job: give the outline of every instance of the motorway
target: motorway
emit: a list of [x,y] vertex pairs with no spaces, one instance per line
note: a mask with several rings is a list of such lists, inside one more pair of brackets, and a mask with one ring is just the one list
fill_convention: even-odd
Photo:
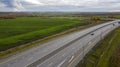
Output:
[[120,26],[120,20],[115,20],[117,21],[113,21],[102,24],[96,26],[90,27],[90,28],[79,31],[78,31],[65,35],[62,36],[54,39],[54,40],[49,41],[43,44],[39,44],[39,45],[27,50],[12,56],[3,60],[0,60],[0,67],[75,67],[75,66],[93,47],[109,33],[116,28]]

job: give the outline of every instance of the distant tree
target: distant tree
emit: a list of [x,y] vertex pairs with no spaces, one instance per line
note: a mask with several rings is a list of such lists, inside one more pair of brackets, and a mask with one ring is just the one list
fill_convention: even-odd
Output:
[[11,14],[7,14],[5,15],[0,15],[0,19],[15,19],[16,17],[16,16]]
[[93,16],[89,19],[92,21],[97,22],[101,20],[102,19],[98,16]]
[[115,19],[115,16],[111,15],[109,15],[108,18]]

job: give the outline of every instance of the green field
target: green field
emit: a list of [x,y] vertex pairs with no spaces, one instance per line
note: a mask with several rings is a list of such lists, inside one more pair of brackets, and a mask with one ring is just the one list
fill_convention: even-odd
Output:
[[0,51],[7,50],[7,49],[15,47],[29,42],[39,39],[43,38],[47,36],[51,35],[64,31],[68,29],[82,25],[84,25],[89,24],[89,23],[85,21],[81,21],[76,19],[62,18],[48,18],[32,17],[21,17],[14,19],[0,20]]

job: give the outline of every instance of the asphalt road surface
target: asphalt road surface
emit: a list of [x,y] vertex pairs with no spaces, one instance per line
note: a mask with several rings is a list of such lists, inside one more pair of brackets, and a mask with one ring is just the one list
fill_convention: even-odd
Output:
[[50,41],[27,50],[12,56],[3,60],[0,60],[0,67],[74,67],[82,58],[83,60],[83,58],[92,48],[93,47],[102,39],[109,33],[116,28],[120,26],[120,20],[115,20],[117,21],[113,21],[102,24],[88,28],[89,29],[85,29],[81,31],[77,31],[66,35],[60,36],[62,37],[55,38],[55,39]]

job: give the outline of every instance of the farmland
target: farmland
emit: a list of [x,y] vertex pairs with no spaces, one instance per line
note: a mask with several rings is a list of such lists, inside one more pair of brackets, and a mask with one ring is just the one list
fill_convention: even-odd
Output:
[[74,19],[64,18],[49,18],[33,17],[18,17],[15,19],[6,19],[8,20],[4,19],[0,20],[0,51],[3,51],[8,49],[11,48],[21,45],[26,43],[31,42],[35,40],[39,39],[55,34],[66,30],[71,28],[83,25],[89,24],[89,22],[81,20]]

